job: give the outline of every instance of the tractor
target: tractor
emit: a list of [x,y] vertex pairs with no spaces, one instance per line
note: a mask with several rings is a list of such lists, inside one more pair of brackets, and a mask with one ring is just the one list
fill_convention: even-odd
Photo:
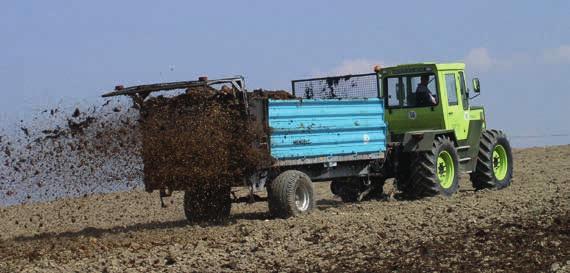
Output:
[[[467,88],[464,63],[437,64],[433,63],[420,63],[383,68],[375,67],[381,87],[380,97],[384,99],[385,120],[388,125],[387,146],[386,158],[382,165],[376,187],[380,187],[385,178],[395,178],[396,185],[401,192],[410,197],[422,197],[438,195],[450,196],[458,190],[460,173],[469,173],[473,187],[478,190],[487,188],[496,189],[506,188],[511,182],[513,173],[512,151],[506,134],[499,130],[487,129],[485,119],[484,107],[471,105],[472,100],[480,94],[480,84],[477,78],[472,80],[473,93]],[[359,192],[349,189],[340,180],[333,180],[332,187],[344,200],[354,200]]]

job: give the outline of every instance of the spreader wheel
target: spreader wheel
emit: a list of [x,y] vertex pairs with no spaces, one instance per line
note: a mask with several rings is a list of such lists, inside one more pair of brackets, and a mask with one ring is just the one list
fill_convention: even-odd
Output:
[[268,187],[268,203],[270,212],[274,217],[285,218],[294,217],[303,214],[308,213],[314,209],[315,205],[314,191],[311,179],[304,173],[295,170],[289,170],[282,173],[273,180]]

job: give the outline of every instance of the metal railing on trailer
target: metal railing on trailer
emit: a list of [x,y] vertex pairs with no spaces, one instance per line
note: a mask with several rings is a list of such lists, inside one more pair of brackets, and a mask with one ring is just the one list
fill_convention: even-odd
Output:
[[376,98],[381,96],[380,79],[377,73],[370,73],[366,74],[361,74],[337,76],[295,80],[292,83],[292,89],[293,95],[299,98],[310,99],[352,98]]
[[170,82],[149,84],[126,87],[121,85],[115,86],[115,90],[106,93],[102,95],[103,98],[123,95],[131,97],[135,105],[140,109],[142,108],[144,100],[153,92],[182,90],[185,89],[201,87],[206,87],[211,88],[218,87],[222,89],[225,87],[230,89],[233,94],[242,102],[245,113],[248,113],[248,106],[247,91],[245,85],[245,80],[243,76],[237,76],[233,77],[210,80],[206,77],[201,77],[196,81],[188,81]]

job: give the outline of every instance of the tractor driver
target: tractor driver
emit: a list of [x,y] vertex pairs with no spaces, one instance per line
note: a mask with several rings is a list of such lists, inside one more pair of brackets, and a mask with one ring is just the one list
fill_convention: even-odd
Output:
[[416,92],[416,105],[419,106],[433,106],[437,104],[437,100],[436,99],[432,94],[428,87],[429,81],[429,75],[421,75],[420,82],[417,87]]

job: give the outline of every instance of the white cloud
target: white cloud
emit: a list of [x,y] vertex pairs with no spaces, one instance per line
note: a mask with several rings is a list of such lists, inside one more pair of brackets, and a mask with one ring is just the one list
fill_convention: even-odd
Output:
[[374,73],[374,65],[381,65],[383,62],[366,59],[348,59],[350,60],[345,60],[339,65],[331,70],[331,73],[334,75],[360,74],[361,73]]
[[543,55],[543,60],[548,63],[570,63],[570,45],[563,45],[557,48],[553,48],[544,50]]
[[469,69],[482,72],[488,71],[490,69],[498,62],[490,57],[489,53],[487,48],[475,48],[470,50],[466,56],[465,55],[464,61]]
[[464,58],[464,61],[468,69],[477,72],[486,72],[492,70],[509,70],[515,67],[528,64],[533,63],[533,56],[523,52],[517,52],[511,53],[507,56],[497,57],[490,54],[488,48],[475,48],[470,50]]

